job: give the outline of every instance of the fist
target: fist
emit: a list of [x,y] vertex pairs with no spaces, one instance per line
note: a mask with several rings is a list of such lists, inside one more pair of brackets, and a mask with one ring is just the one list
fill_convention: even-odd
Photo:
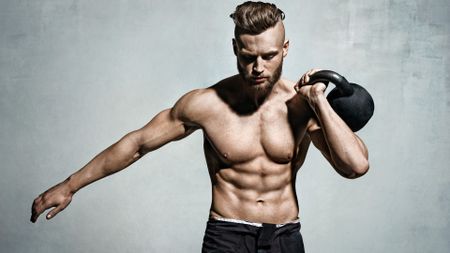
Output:
[[321,82],[314,83],[313,85],[308,84],[311,75],[321,70],[322,69],[311,69],[302,76],[299,81],[295,84],[294,88],[298,94],[305,98],[310,104],[314,102],[320,96],[324,95],[324,92],[326,88],[325,84]]

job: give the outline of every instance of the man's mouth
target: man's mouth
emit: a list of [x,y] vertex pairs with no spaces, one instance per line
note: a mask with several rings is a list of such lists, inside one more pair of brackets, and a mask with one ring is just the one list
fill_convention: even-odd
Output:
[[266,77],[254,77],[250,80],[254,81],[252,82],[256,84],[261,84],[265,82],[268,78]]

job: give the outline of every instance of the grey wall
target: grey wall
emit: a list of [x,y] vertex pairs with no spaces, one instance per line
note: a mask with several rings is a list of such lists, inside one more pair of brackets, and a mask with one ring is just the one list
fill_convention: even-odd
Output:
[[[183,141],[172,143],[151,154],[128,169],[79,191],[68,208],[50,221],[41,218],[35,225],[29,222],[31,202],[38,194],[65,178],[126,133],[143,125],[160,110],[171,106],[184,93],[195,88],[208,86],[236,71],[231,46],[233,24],[228,16],[239,1],[68,1],[13,1],[1,0],[0,5],[0,252],[199,252],[210,203],[210,186],[201,146],[203,137],[199,131]],[[371,171],[358,180],[346,180],[337,175],[316,150],[312,149],[300,174],[297,185],[301,209],[302,229],[307,252],[450,252],[450,227],[449,116],[450,3],[446,0],[382,0],[378,1],[340,0],[290,1],[275,1],[286,14],[286,24],[291,46],[284,68],[284,76],[294,80],[312,67],[334,69],[366,87],[373,94],[376,104],[376,113],[371,122],[359,133],[370,149]]]

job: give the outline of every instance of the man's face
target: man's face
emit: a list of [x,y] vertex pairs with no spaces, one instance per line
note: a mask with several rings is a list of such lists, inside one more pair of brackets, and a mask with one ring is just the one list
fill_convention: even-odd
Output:
[[288,41],[284,42],[284,28],[282,22],[278,22],[275,26],[257,35],[245,34],[240,34],[237,38],[233,40],[233,47],[235,54],[237,57],[237,66],[240,74],[250,89],[259,92],[265,93],[271,90],[274,85],[279,79],[281,75],[283,59],[287,54],[289,43]]

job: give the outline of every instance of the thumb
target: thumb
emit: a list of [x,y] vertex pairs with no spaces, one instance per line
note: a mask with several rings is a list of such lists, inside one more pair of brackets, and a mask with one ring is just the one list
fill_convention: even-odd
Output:
[[313,85],[313,89],[316,91],[324,91],[327,87],[325,83],[323,82],[317,82]]
[[59,205],[53,209],[49,212],[48,213],[46,216],[46,219],[49,220],[55,216],[61,211],[65,208],[64,207],[63,205]]

